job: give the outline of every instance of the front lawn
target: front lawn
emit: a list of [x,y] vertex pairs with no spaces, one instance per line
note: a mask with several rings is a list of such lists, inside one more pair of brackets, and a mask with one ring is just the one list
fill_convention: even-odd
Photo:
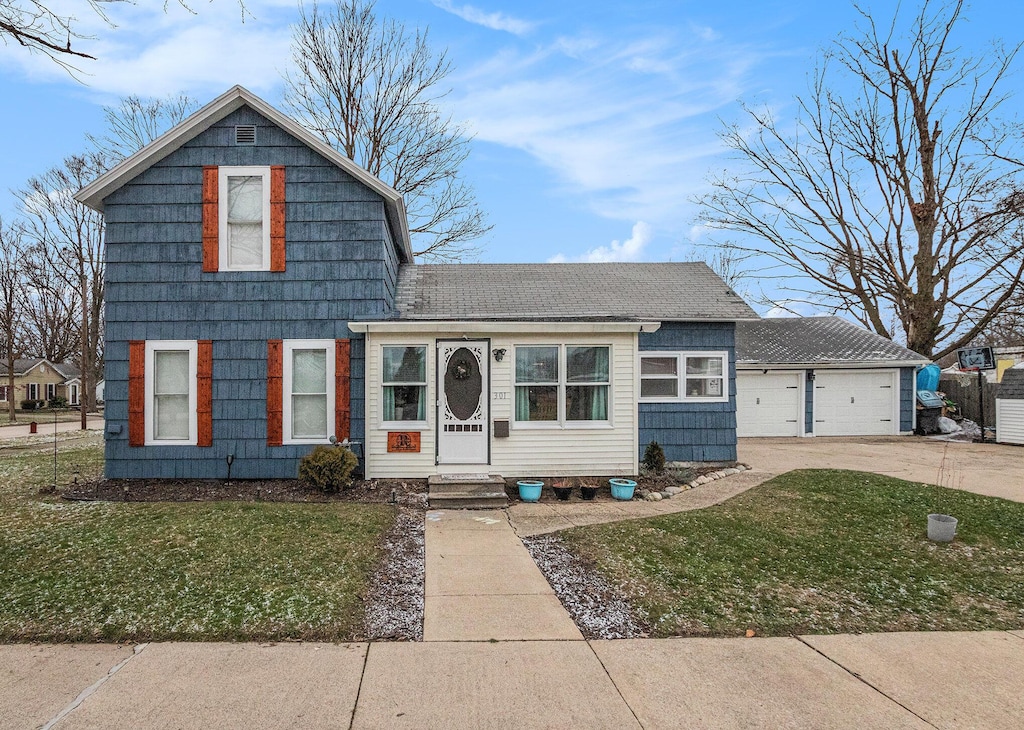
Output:
[[[752,629],[762,635],[888,631],[1012,629],[1024,628],[1024,504],[859,472],[823,470],[806,470],[787,473],[713,508],[655,518],[572,529],[562,533],[566,547],[624,590],[658,636],[732,636]],[[951,544],[936,544],[926,539],[926,515],[932,512],[951,514],[960,520],[957,539]]]
[[[39,488],[53,482],[52,451],[17,453],[0,452],[0,626],[0,641],[270,640],[292,638],[329,641],[359,638],[363,631],[363,598],[369,577],[380,561],[379,539],[396,517],[391,506],[346,503],[296,504],[250,502],[181,503],[72,503],[38,494]],[[83,479],[97,478],[102,465],[101,446],[76,447],[69,443],[58,455],[58,484],[67,484],[76,473]]]

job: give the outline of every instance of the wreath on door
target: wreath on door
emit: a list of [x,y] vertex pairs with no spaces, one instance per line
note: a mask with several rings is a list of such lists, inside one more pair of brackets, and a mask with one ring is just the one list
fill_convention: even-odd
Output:
[[452,375],[455,380],[464,380],[469,377],[472,371],[469,362],[466,360],[460,360],[454,364]]

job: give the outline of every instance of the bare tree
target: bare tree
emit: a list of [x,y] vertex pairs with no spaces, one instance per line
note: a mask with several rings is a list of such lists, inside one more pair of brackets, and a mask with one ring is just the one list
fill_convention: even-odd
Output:
[[293,72],[286,74],[285,102],[289,109],[329,144],[404,195],[416,255],[434,261],[467,259],[480,251],[476,241],[490,229],[472,191],[460,175],[460,168],[469,153],[469,140],[462,129],[440,111],[439,102],[448,92],[440,87],[452,69],[445,53],[433,54],[425,31],[410,32],[395,20],[377,21],[372,1],[340,0],[331,9],[322,11],[316,3],[308,13],[303,7],[292,37]]
[[0,307],[0,339],[7,368],[7,393],[8,419],[12,422],[16,421],[15,370],[15,360],[23,354],[22,350],[24,341],[24,317],[26,286],[24,266],[24,248],[20,226],[6,226],[0,219]]
[[797,99],[798,118],[791,124],[779,122],[770,111],[747,108],[745,122],[727,127],[721,137],[742,163],[743,172],[712,179],[713,191],[702,198],[704,223],[744,235],[734,247],[769,257],[783,271],[781,290],[836,312],[847,312],[881,335],[905,340],[909,348],[935,359],[973,340],[1009,305],[1024,276],[1023,197],[1020,168],[1011,163],[1015,134],[996,115],[1007,96],[1006,78],[1020,45],[1007,50],[997,43],[984,55],[972,58],[954,46],[954,32],[962,19],[962,1],[940,5],[924,0],[905,37],[898,37],[899,13],[887,27],[880,28],[868,12],[858,7],[862,21],[853,35],[840,37],[814,71],[809,95]]
[[87,140],[99,157],[112,165],[133,154],[182,121],[198,108],[197,100],[185,94],[178,94],[160,98],[144,98],[134,95],[126,97],[116,106],[104,106],[104,116],[108,127],[103,135],[87,134]]
[[52,362],[79,361],[77,354],[80,350],[80,293],[53,270],[46,247],[38,242],[25,251],[24,265],[27,290],[24,305],[24,350],[32,355],[45,358]]
[[[30,53],[42,54],[71,72],[78,71],[74,64],[83,60],[96,60],[93,56],[78,50],[77,43],[94,38],[79,31],[81,18],[69,13],[65,4],[44,2],[40,0],[0,0],[0,42],[7,43],[13,42],[24,48]],[[81,10],[97,19],[110,28],[117,27],[107,12],[109,7],[119,3],[134,5],[134,0],[87,0],[78,4]],[[178,5],[194,14],[192,7],[184,0],[177,0]],[[243,22],[248,12],[243,1],[238,0]],[[170,0],[163,0],[163,10],[167,10]]]
[[[52,293],[59,295],[60,291],[75,290],[75,297],[61,300],[72,320],[80,323],[84,333],[78,364],[81,370],[83,409],[95,409],[93,387],[102,371],[101,346],[104,291],[103,216],[74,200],[73,194],[109,166],[108,161],[95,154],[68,156],[62,166],[53,168],[41,176],[31,178],[24,189],[18,191],[26,221],[26,234],[35,247],[37,266],[45,267],[52,277],[33,276],[34,285],[52,280]],[[87,320],[83,324],[74,308],[84,300]]]

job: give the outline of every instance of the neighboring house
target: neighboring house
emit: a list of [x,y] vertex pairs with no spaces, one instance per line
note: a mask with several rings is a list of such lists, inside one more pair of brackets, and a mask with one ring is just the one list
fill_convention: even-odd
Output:
[[[53,363],[43,358],[24,358],[15,360],[14,367],[15,380],[13,397],[17,407],[21,407],[22,402],[27,400],[48,401],[56,397],[65,398],[70,405],[78,405],[80,389],[79,371],[77,367],[67,363]],[[6,362],[0,362],[0,403],[6,406],[11,396]]]
[[619,475],[637,473],[639,455],[651,439],[661,442],[670,461],[727,462],[736,459],[734,334],[737,320],[756,319],[756,314],[704,264],[414,265],[402,197],[250,92],[235,87],[76,194],[77,199],[106,214],[106,467],[108,477],[223,477],[229,455],[237,478],[295,477],[300,456],[332,438],[356,441],[368,477],[490,472],[510,475]]
[[738,323],[736,336],[737,366],[737,414],[738,436],[846,436],[907,434],[914,431],[916,409],[916,370],[930,360],[839,317],[772,318]]

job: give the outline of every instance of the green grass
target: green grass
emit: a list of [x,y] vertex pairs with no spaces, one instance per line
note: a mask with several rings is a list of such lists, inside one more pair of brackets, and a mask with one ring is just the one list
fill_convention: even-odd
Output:
[[[381,505],[341,504],[281,504],[245,502],[197,503],[71,503],[39,494],[39,489],[53,482],[53,454],[44,452],[0,453],[0,625],[0,641],[273,640],[277,639],[346,640],[360,637],[363,626],[363,592],[380,559],[378,538],[394,521],[394,509]],[[84,448],[70,445],[58,455],[58,484],[66,484],[77,471],[81,478],[94,478],[102,468],[101,446],[97,443]]]
[[[703,510],[649,519],[579,528],[562,533],[569,548],[622,588],[650,621],[656,636],[731,636],[753,629],[761,635],[921,630],[1019,629],[1024,626],[1024,504],[859,472],[819,470],[789,472],[720,505]],[[948,545],[926,540],[926,516],[935,511],[959,518],[958,538]]]

